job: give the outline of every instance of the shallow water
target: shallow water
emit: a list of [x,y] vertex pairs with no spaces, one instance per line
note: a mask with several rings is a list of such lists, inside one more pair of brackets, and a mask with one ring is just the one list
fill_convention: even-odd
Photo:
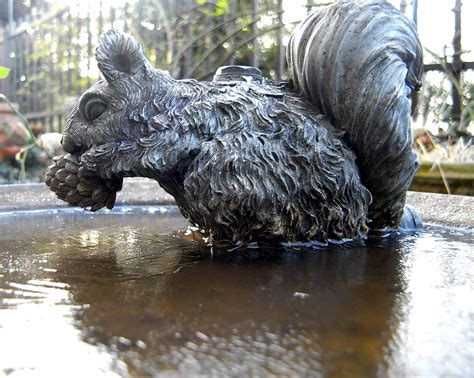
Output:
[[186,375],[190,373],[208,375],[262,375],[270,373],[284,375],[365,376],[385,375],[398,376],[473,376],[474,368],[474,277],[473,235],[464,231],[431,227],[421,234],[311,250],[240,249],[231,252],[180,239],[175,230],[184,230],[188,224],[172,207],[142,209],[122,208],[119,213],[41,212],[0,217],[0,372],[7,374],[83,376],[88,375]]

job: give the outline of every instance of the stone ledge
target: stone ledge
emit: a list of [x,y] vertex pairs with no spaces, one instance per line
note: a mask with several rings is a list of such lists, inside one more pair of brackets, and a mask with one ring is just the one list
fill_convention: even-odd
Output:
[[[458,196],[432,193],[408,192],[407,203],[413,206],[420,212],[424,222],[434,223],[458,227],[474,228],[474,197]],[[43,184],[20,184],[16,185],[0,185],[0,213],[5,212],[59,208],[68,207],[65,203],[57,199],[54,194]],[[125,179],[123,189],[117,196],[117,204],[138,205],[164,205],[174,204],[174,199],[161,188],[154,180],[139,178]]]
[[[0,185],[0,212],[4,212],[32,210],[67,207],[66,203],[58,199],[52,191],[44,184],[16,184],[12,185]],[[159,186],[156,181],[142,178],[136,178],[132,179],[125,179],[122,191],[117,194],[116,205],[129,204],[139,205],[174,204],[174,199]]]
[[474,228],[474,197],[422,192],[407,192],[407,203],[415,207],[420,213],[424,223],[436,223],[458,227]]

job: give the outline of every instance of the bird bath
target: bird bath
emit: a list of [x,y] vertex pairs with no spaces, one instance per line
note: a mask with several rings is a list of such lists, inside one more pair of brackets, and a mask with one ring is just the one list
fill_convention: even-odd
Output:
[[[219,375],[430,376],[472,376],[473,332],[472,230],[429,226],[419,234],[399,235],[393,230],[408,223],[419,229],[412,211],[404,212],[405,194],[417,167],[410,136],[411,92],[421,87],[422,49],[414,25],[387,3],[342,1],[310,15],[292,35],[288,48],[290,83],[275,83],[255,79],[259,70],[245,67],[222,67],[212,82],[172,79],[167,73],[152,67],[136,39],[114,29],[103,34],[95,55],[104,79],[84,93],[69,116],[61,144],[67,154],[58,156],[46,174],[45,183],[66,202],[94,210],[119,204],[116,209],[95,214],[59,207],[40,189],[21,205],[22,187],[5,188],[0,217],[0,372],[10,374],[98,376]],[[182,235],[187,223],[175,206],[147,198],[115,201],[124,177],[153,177],[174,199],[183,214],[221,244],[210,245]],[[468,203],[449,220],[471,222],[472,201]],[[276,242],[328,242],[341,241],[324,247],[282,246]],[[364,238],[369,230],[393,229],[388,237]],[[456,208],[453,199],[446,199],[435,210]],[[138,186],[122,193],[158,193]],[[435,196],[426,207],[433,209]]]
[[[385,375],[400,376],[467,376],[471,374],[474,349],[473,318],[473,230],[429,225],[422,233],[332,246],[320,249],[242,249],[231,251],[213,248],[178,237],[188,224],[173,205],[137,206],[137,202],[148,203],[145,197],[139,198],[127,187],[130,198],[119,198],[117,210],[92,213],[62,207],[46,189],[33,185],[23,189],[21,202],[12,203],[7,186],[0,194],[9,205],[0,216],[0,372],[49,376],[58,375],[125,376],[166,374],[239,375],[294,375],[363,376]],[[151,193],[142,181],[132,186],[141,193]],[[447,208],[455,208],[454,197],[443,196]],[[464,207],[465,214],[472,208],[472,199],[462,198],[470,204]],[[30,210],[42,195],[47,199]],[[425,204],[416,204],[423,214]]]

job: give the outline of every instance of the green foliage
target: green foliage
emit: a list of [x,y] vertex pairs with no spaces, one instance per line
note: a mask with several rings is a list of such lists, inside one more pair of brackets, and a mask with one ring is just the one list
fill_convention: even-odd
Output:
[[[12,98],[19,102],[22,110],[28,112],[57,112],[61,110],[63,101],[82,92],[99,78],[94,55],[100,33],[113,27],[129,32],[139,40],[153,65],[169,71],[176,78],[192,77],[203,80],[211,78],[219,66],[229,64],[251,64],[253,54],[258,54],[261,67],[267,75],[276,65],[275,43],[268,43],[269,39],[276,40],[278,13],[278,3],[273,0],[258,0],[258,14],[254,18],[252,1],[220,0],[126,0],[110,8],[103,1],[100,12],[93,0],[89,13],[87,6],[71,7],[66,3],[55,3],[49,12],[42,13],[42,21],[31,23],[31,32],[19,35],[17,45],[25,49],[17,53],[22,58],[15,60],[21,68],[14,69],[15,77],[11,78],[16,93]],[[253,38],[258,40],[258,50],[254,51]],[[256,36],[254,27],[257,23],[258,29]],[[29,67],[27,75],[22,71]]]
[[470,82],[464,82],[462,86],[462,108],[461,119],[460,123],[459,128],[460,133],[466,135],[472,134],[473,129],[472,131],[471,127],[474,126],[474,83]]
[[[261,55],[262,66],[270,66],[273,62],[267,60],[268,46],[263,46],[257,51],[252,50],[252,41],[255,36],[252,30],[254,24],[259,23],[257,38],[259,40],[268,35],[271,39],[276,39],[277,3],[270,0],[259,0],[259,14],[254,18],[252,14],[252,1],[239,2],[232,0],[219,0],[215,1],[201,0],[195,0],[194,5],[187,2],[166,0],[158,2],[151,0],[139,0],[134,4],[132,14],[141,14],[141,18],[132,20],[132,29],[134,36],[138,37],[151,61],[158,67],[168,70],[175,78],[192,77],[203,80],[212,78],[215,71],[219,66],[227,64],[250,64],[252,55],[256,53]],[[139,11],[147,8],[147,12]],[[264,17],[265,23],[260,22]]]
[[215,8],[214,12],[215,16],[221,16],[228,12],[230,7],[230,3],[229,5],[230,0],[218,0],[215,4]]
[[462,109],[460,123],[453,122],[451,114],[452,110],[452,95],[451,82],[445,74],[442,79],[425,79],[423,86],[422,98],[421,102],[420,111],[423,121],[423,125],[432,132],[441,135],[448,135],[453,138],[461,136],[468,136],[472,134],[472,126],[474,126],[474,83],[470,82],[464,82],[460,88]]
[[[214,7],[213,11],[207,10],[209,9],[204,9],[205,14],[209,16],[221,16],[228,12],[230,7],[230,1],[232,0],[218,0],[214,3]],[[200,6],[204,6],[209,2],[206,0],[197,0],[196,3]]]
[[8,77],[9,73],[10,73],[10,69],[6,67],[2,66],[0,66],[0,79],[4,79],[4,78]]
[[[460,78],[456,79],[450,68],[449,60],[447,56],[440,56],[427,49],[426,50],[442,67],[444,71],[432,71],[425,73],[423,82],[420,111],[423,118],[423,126],[434,133],[454,139],[464,136],[470,137],[473,133],[474,121],[474,83],[468,78],[466,73],[461,73]],[[454,120],[452,115],[453,107],[453,91],[456,91],[460,98],[461,102],[461,115],[460,120]]]
[[449,80],[444,76],[441,80],[438,78],[434,79],[427,75],[423,84],[422,100],[420,110],[424,126],[433,125],[438,128],[437,132],[445,133],[447,129],[452,105],[450,103],[450,97]]

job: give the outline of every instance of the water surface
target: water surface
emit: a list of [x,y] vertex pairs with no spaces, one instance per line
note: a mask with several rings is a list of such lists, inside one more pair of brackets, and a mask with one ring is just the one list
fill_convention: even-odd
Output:
[[41,212],[0,216],[0,372],[7,374],[86,376],[91,375],[184,375],[193,374],[234,376],[267,374],[326,376],[473,376],[474,346],[473,236],[466,231],[430,227],[424,233],[316,249],[240,249],[232,251],[209,247],[199,242],[183,240],[176,231],[187,228],[187,222],[171,207],[156,208],[122,208],[119,213]]

